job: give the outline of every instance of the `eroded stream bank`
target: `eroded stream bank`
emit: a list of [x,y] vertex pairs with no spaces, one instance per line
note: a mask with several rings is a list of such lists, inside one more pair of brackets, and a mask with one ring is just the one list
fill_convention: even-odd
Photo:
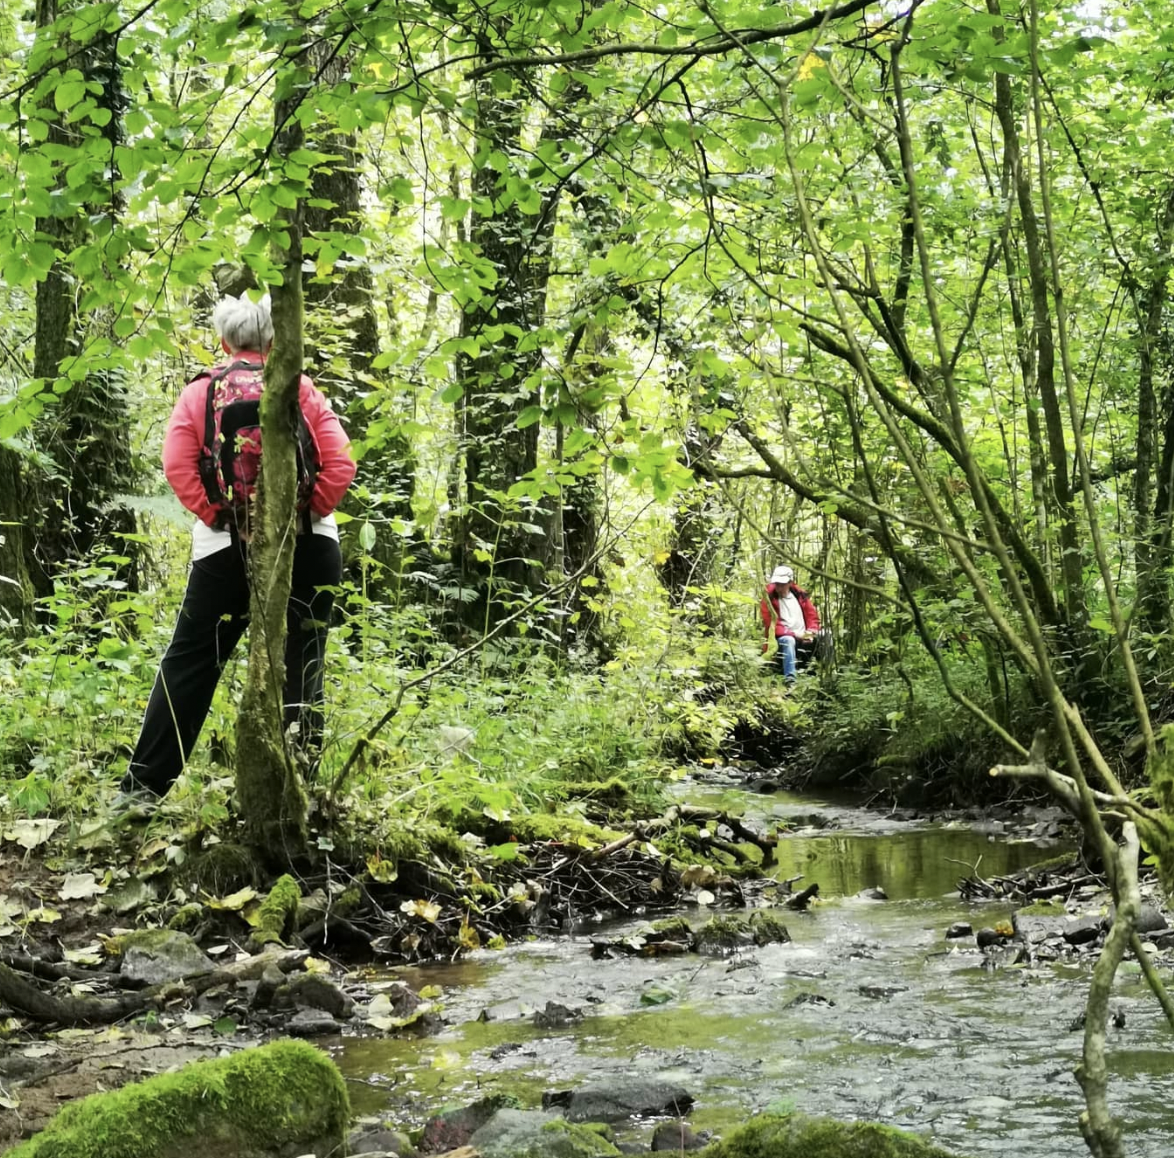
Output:
[[[1010,872],[1063,850],[1054,841],[1009,839],[995,824],[961,827],[893,817],[821,799],[693,786],[684,789],[690,802],[741,807],[751,821],[787,816],[811,822],[780,842],[774,875],[820,882],[823,901],[812,912],[784,914],[792,942],[743,950],[728,958],[687,957],[591,959],[591,940],[636,931],[640,919],[475,955],[457,964],[393,972],[412,986],[440,985],[448,1028],[431,1039],[350,1039],[336,1049],[359,1113],[386,1115],[401,1125],[418,1124],[437,1109],[500,1091],[537,1105],[543,1093],[628,1075],[666,1078],[686,1087],[697,1101],[690,1118],[696,1127],[726,1130],[766,1107],[786,1106],[843,1118],[866,1118],[925,1133],[962,1153],[1054,1158],[1084,1152],[1076,1122],[1083,1103],[1073,1075],[1082,1036],[1069,1028],[1085,1006],[1087,964],[994,969],[972,940],[947,943],[943,933],[954,921],[993,924],[1011,913],[1007,904],[965,905],[952,890],[976,865],[984,877]],[[1164,1154],[1174,1133],[1174,1075],[1169,1068],[1166,1023],[1131,965],[1125,969],[1113,1003],[1126,1022],[1111,1039],[1112,1096],[1136,1158]],[[549,1000],[581,1014],[565,1024],[534,1024]],[[883,887],[889,901],[864,900],[856,892]],[[1038,838],[1051,830],[1043,818],[1034,829]]]

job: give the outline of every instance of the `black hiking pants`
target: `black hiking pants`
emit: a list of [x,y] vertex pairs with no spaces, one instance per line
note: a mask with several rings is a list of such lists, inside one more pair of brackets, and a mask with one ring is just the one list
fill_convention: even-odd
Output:
[[[174,634],[165,653],[147,705],[141,732],[121,787],[123,791],[145,789],[162,796],[179,775],[191,753],[211,705],[218,680],[248,624],[250,595],[247,546],[238,543],[193,563]],[[286,727],[297,722],[297,742],[304,751],[313,752],[320,742],[323,722],[323,667],[328,625],[334,598],[333,588],[341,581],[342,564],[339,543],[329,536],[307,533],[299,536],[295,549],[291,593],[287,610],[286,673],[284,697]]]

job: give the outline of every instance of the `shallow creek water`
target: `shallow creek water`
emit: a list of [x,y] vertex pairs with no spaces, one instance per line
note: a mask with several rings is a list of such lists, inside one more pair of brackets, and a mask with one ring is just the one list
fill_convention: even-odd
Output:
[[[588,932],[474,954],[460,963],[394,971],[412,986],[440,985],[448,1029],[423,1040],[351,1039],[337,1049],[357,1113],[387,1114],[403,1126],[417,1124],[440,1107],[466,1103],[489,1092],[509,1092],[536,1106],[544,1090],[566,1089],[626,1073],[672,1079],[694,1094],[693,1126],[722,1131],[769,1107],[880,1121],[927,1135],[959,1154],[1059,1158],[1087,1153],[1076,1124],[1083,1101],[1072,1073],[1083,1041],[1068,1025],[1084,1009],[1088,965],[987,970],[972,940],[947,943],[943,931],[955,920],[991,925],[1011,912],[1006,904],[962,904],[954,883],[978,864],[982,876],[1011,871],[1063,851],[1056,846],[994,838],[970,829],[896,820],[856,807],[782,793],[762,797],[692,787],[690,802],[743,808],[749,821],[817,813],[837,824],[833,831],[806,829],[781,840],[775,875],[820,882],[822,902],[812,912],[786,914],[792,943],[748,950],[730,958],[684,957],[593,961]],[[1110,1031],[1111,1100],[1126,1128],[1130,1158],[1174,1156],[1174,1074],[1166,1025],[1135,971],[1126,966],[1112,1004],[1126,1015],[1126,1028]],[[584,1021],[564,1028],[538,1029],[529,1016],[549,1000],[584,1009]],[[590,931],[616,937],[641,925],[635,919]],[[853,895],[875,885],[888,892],[888,902],[865,901]]]

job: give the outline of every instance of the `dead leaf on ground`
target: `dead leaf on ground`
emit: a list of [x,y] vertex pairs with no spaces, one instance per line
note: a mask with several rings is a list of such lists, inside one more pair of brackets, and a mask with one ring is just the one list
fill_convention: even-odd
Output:
[[65,878],[58,893],[59,898],[64,901],[85,899],[105,893],[107,889],[107,885],[97,880],[96,876],[93,872],[69,873]]
[[251,901],[257,899],[258,895],[257,891],[251,887],[246,887],[236,892],[220,898],[209,897],[207,904],[209,908],[224,911],[240,911]]
[[47,842],[62,822],[54,819],[41,818],[39,819],[25,819],[14,821],[3,833],[3,838],[30,851]]

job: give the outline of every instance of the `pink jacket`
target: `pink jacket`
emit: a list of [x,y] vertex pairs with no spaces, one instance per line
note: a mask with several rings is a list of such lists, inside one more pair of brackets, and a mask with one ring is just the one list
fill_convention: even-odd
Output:
[[[203,446],[208,378],[202,375],[186,386],[175,404],[165,436],[162,459],[165,476],[182,504],[208,526],[214,525],[218,509],[209,500],[199,473],[199,463]],[[354,477],[357,468],[349,453],[349,440],[326,398],[303,374],[300,380],[300,405],[317,451],[318,469],[310,505],[314,514],[324,518],[336,508]],[[233,360],[264,361],[263,355],[242,351]]]

